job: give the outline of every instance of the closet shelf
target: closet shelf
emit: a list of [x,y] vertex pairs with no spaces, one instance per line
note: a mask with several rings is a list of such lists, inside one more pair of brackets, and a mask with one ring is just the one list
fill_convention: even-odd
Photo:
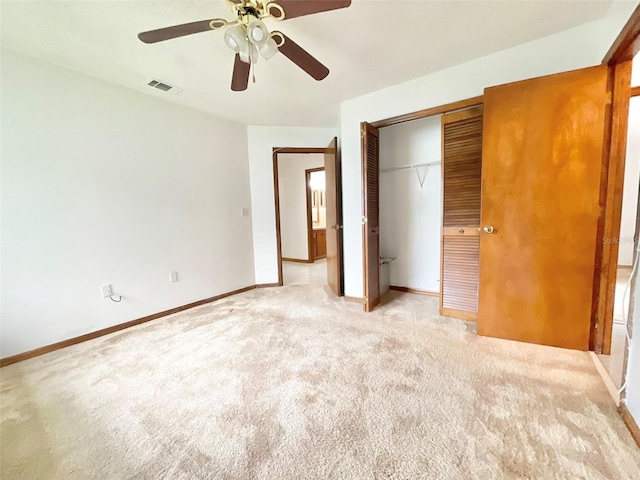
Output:
[[385,173],[393,171],[408,170],[416,168],[427,167],[439,165],[442,163],[439,161],[434,162],[417,164],[406,165],[397,167],[396,167],[380,169],[380,173]]

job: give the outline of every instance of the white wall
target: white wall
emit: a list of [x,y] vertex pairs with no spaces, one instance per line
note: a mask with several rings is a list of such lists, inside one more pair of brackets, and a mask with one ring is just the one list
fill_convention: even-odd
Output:
[[[1,356],[5,357],[236,289],[254,284],[251,219],[240,215],[241,207],[250,207],[249,168],[246,147],[246,127],[226,121],[8,51],[2,51],[2,283]],[[120,304],[101,297],[98,286],[109,283],[123,298]],[[178,271],[179,282],[169,284],[169,271]]]
[[606,18],[463,64],[363,96],[346,101],[341,104],[340,126],[341,130],[343,184],[348,186],[343,192],[345,295],[359,297],[363,295],[361,204],[361,161],[359,124],[363,121],[373,121],[481,95],[486,87],[599,64],[638,3],[634,2],[613,2]]
[[[441,170],[440,165],[417,169],[424,181],[422,188],[415,169],[386,172],[380,174],[380,230],[381,256],[394,256],[398,258],[390,264],[390,274],[391,285],[430,291],[439,292],[440,259],[441,193]],[[380,129],[380,169],[386,169],[405,165],[441,162],[441,116],[436,116]]]
[[637,207],[640,178],[640,97],[632,97],[630,103],[627,151],[625,167],[623,197],[623,201],[618,262],[619,265],[631,265],[633,257],[633,237],[635,233],[637,214]]
[[282,254],[283,258],[309,260],[307,223],[306,176],[305,170],[324,166],[324,154],[280,154],[278,158],[278,172]]
[[640,275],[640,270],[636,274],[635,288],[631,300],[634,304],[633,331],[629,353],[627,368],[626,382],[627,384],[625,404],[634,418],[637,425],[640,425],[640,281],[638,278]]
[[269,284],[278,282],[278,273],[275,219],[275,202],[273,180],[273,170],[272,151],[274,147],[324,147],[328,146],[332,138],[336,136],[336,130],[331,128],[272,127],[248,126],[248,150],[250,169],[251,199],[253,214],[253,238],[255,265],[255,278],[257,284]]

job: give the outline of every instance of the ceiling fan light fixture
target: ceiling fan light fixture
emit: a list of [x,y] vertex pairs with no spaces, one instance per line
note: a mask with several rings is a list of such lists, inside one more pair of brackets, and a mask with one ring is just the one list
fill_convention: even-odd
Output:
[[248,51],[248,44],[245,32],[241,26],[232,26],[234,27],[229,27],[225,30],[224,39],[227,46],[235,52],[242,54],[242,51]]
[[259,47],[260,53],[265,60],[268,60],[274,57],[278,52],[278,46],[276,42],[273,38],[269,38],[266,42]]
[[256,18],[251,20],[247,26],[247,34],[249,41],[255,45],[259,46],[265,44],[270,39],[270,35],[265,23]]

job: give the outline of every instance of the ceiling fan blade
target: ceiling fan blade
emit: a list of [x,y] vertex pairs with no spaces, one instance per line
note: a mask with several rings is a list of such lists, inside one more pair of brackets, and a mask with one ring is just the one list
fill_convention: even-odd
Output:
[[[276,3],[282,7],[285,13],[285,20],[288,19],[322,12],[345,8],[351,6],[351,0],[276,0]],[[275,8],[272,13],[276,13]]]
[[235,54],[235,59],[233,72],[231,86],[231,91],[243,91],[247,89],[248,84],[249,80],[250,68],[250,64],[245,62],[241,61],[239,54]]
[[282,36],[283,42],[282,44],[278,46],[279,51],[315,79],[319,81],[327,77],[330,70],[288,37],[280,32],[273,32],[275,36]]
[[150,44],[179,37],[185,36],[210,30],[212,29],[210,25],[212,21],[217,19],[213,19],[194,22],[172,26],[140,33],[138,37],[142,42]]

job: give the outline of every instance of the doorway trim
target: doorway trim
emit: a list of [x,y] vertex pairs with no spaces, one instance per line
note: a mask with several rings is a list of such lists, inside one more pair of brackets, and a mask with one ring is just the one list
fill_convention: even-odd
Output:
[[611,103],[608,107],[609,120],[605,134],[605,150],[603,154],[603,177],[601,189],[601,206],[603,214],[598,231],[598,249],[596,253],[593,307],[593,316],[590,349],[596,353],[610,354],[613,323],[613,315],[618,257],[618,238],[621,224],[622,206],[628,127],[629,105],[632,94],[631,83],[631,70],[633,57],[640,51],[640,5],[634,11],[603,59],[601,64],[609,66],[609,87],[611,91]]
[[[631,70],[633,58],[640,52],[640,6],[637,6],[604,58],[601,64],[609,66],[613,91],[610,115],[611,121],[608,142],[608,151],[604,152],[603,161],[608,161],[605,170],[609,177],[608,182],[604,182],[606,202],[603,209],[602,248],[596,258],[596,274],[599,291],[594,291],[594,312],[596,316],[594,324],[596,331],[594,347],[609,355],[613,323],[613,307],[618,257],[618,242],[605,242],[607,232],[613,232],[615,238],[619,235],[622,210],[622,193],[624,182],[624,169],[626,161],[628,128],[629,106],[631,97],[640,94],[640,87],[631,88]],[[636,443],[640,446],[640,428],[625,405],[626,389],[620,393],[619,412]],[[626,379],[628,364],[629,344],[625,342],[622,377]],[[631,321],[627,326],[629,336],[633,327],[632,316]],[[634,295],[632,288],[629,304],[633,305]],[[640,221],[636,220],[636,232],[640,226]]]
[[[365,122],[361,124],[361,140],[364,139],[365,133],[363,129],[366,124],[378,129],[425,118],[468,109],[483,105],[483,96],[473,97],[450,103],[437,106],[373,122]],[[363,295],[365,295],[365,300],[364,311],[370,311],[367,307],[366,301],[367,283],[370,276],[368,267],[367,254],[366,224],[362,223],[362,240],[363,244],[361,261],[363,270]],[[368,213],[366,208],[365,195],[367,163],[366,152],[361,148],[362,163],[361,176],[362,214],[363,218],[367,217]],[[440,269],[440,277],[442,272],[442,263]],[[378,185],[379,183],[379,171],[378,173]]]
[[273,176],[275,215],[276,239],[278,274],[278,283],[274,286],[283,286],[283,268],[282,245],[280,207],[279,191],[278,170],[278,154],[324,154],[327,148],[311,147],[273,147],[272,152]]
[[465,109],[483,104],[483,95],[473,97],[458,101],[421,110],[369,123],[374,127],[378,129],[398,124],[420,119],[464,109]]

